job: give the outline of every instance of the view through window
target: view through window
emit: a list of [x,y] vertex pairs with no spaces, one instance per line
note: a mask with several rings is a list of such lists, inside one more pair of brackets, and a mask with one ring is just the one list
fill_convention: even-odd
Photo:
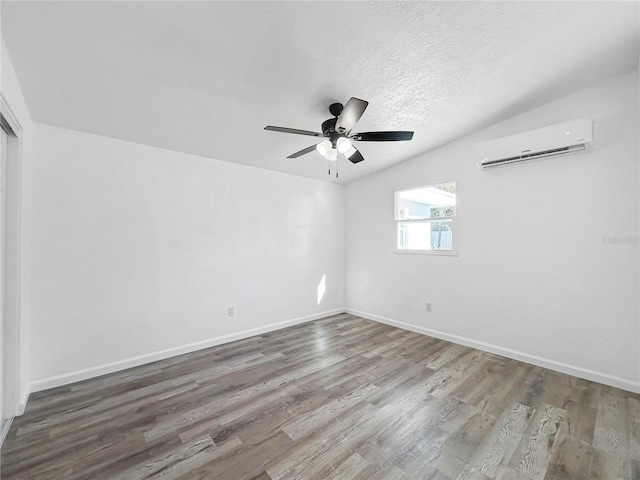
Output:
[[396,251],[411,253],[445,253],[452,254],[456,252],[455,236],[456,232],[456,186],[455,182],[446,183],[399,191],[395,193],[396,247]]

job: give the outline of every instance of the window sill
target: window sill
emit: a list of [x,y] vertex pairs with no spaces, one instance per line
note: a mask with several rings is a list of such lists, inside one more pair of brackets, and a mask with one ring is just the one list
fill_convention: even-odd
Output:
[[434,250],[420,250],[398,249],[394,249],[394,253],[397,254],[423,255],[451,256],[458,256],[458,251]]

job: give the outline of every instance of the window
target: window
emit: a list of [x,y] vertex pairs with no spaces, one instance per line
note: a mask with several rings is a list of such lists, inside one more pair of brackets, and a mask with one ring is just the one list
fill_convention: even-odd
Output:
[[395,233],[396,239],[395,251],[401,253],[419,253],[455,255],[457,247],[456,240],[456,187],[455,182],[441,184],[399,191],[395,192]]

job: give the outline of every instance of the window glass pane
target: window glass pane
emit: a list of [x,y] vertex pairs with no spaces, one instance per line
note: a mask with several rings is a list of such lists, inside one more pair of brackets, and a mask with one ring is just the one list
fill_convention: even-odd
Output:
[[442,217],[445,216],[455,216],[456,194],[455,182],[450,183],[408,190],[402,191],[396,193],[396,220],[403,220]]
[[432,250],[449,251],[453,250],[453,224],[452,220],[442,220],[444,221],[420,222],[404,223],[402,222],[398,223],[397,240],[397,248],[409,250]]

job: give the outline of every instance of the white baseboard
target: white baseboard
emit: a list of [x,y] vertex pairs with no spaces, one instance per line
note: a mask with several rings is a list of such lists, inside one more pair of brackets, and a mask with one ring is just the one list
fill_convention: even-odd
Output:
[[30,393],[65,385],[183,354],[242,339],[337,314],[346,312],[364,318],[455,343],[560,372],[640,394],[640,383],[603,373],[536,356],[436,330],[391,319],[377,315],[349,308],[339,308],[332,310],[293,319],[185,345],[106,364],[32,381],[18,408],[18,416],[23,413]]
[[7,419],[0,432],[0,448],[1,448],[11,426],[14,417],[10,417],[12,418]]
[[399,321],[369,313],[347,308],[345,312],[385,324],[459,344],[498,355],[574,376],[633,392],[640,393],[640,383],[630,380],[548,359],[505,348],[479,341],[420,326]]
[[58,375],[35,380],[30,382],[30,393],[36,392],[69,384],[108,374],[179,355],[242,339],[318,319],[346,312],[344,308],[340,308],[323,312],[234,333],[213,338],[206,340],[133,357],[93,367],[78,370]]

